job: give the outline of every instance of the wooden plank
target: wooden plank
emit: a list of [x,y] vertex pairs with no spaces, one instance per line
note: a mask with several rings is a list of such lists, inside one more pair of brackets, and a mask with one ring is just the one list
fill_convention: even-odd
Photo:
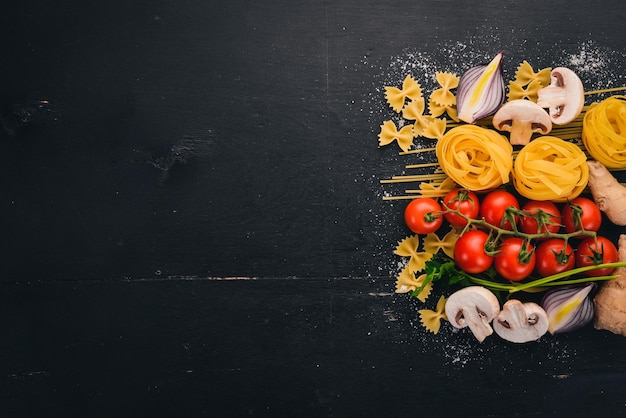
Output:
[[67,416],[173,416],[239,416],[254,415],[331,416],[409,415],[418,410],[434,413],[504,416],[512,412],[526,416],[559,413],[621,413],[626,400],[623,390],[626,381],[625,338],[591,329],[543,339],[537,343],[514,345],[493,336],[480,345],[468,332],[453,332],[447,323],[438,336],[426,333],[418,323],[417,304],[391,293],[393,285],[385,280],[348,278],[322,279],[174,279],[104,282],[92,281],[43,282],[2,285],[0,334],[3,342],[0,362],[2,388],[0,407],[5,416],[40,416],[56,410]]

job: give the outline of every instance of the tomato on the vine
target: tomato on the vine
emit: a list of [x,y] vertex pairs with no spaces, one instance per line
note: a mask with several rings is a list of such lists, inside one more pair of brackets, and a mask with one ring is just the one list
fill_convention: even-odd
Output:
[[[483,217],[486,222],[494,226],[509,230],[511,230],[512,226],[510,221],[505,219],[506,208],[513,207],[519,210],[520,206],[516,197],[512,194],[504,190],[494,190],[496,191],[489,192],[482,200],[480,207],[480,216]],[[517,223],[517,215],[513,218]]]
[[536,248],[536,261],[535,270],[540,276],[544,277],[570,270],[575,267],[575,260],[573,248],[570,244],[559,238],[550,238],[541,242]]
[[512,281],[519,281],[528,277],[534,270],[536,262],[536,256],[533,245],[523,238],[517,237],[513,237],[507,239],[502,242],[498,250],[498,254],[494,257],[494,267],[499,274],[506,279]]
[[[576,267],[582,267],[607,263],[613,263],[618,261],[618,250],[611,240],[603,236],[594,237],[586,237],[578,246],[576,252]],[[609,275],[613,272],[614,268],[602,268],[591,270],[586,272],[587,275],[594,277],[604,276]]]
[[404,213],[404,219],[407,226],[410,230],[417,234],[428,234],[437,231],[443,222],[442,209],[440,204],[434,199],[425,197],[421,197],[412,200],[406,207]]
[[602,215],[600,210],[593,200],[583,197],[578,197],[564,204],[561,210],[562,222],[567,233],[571,233],[583,230],[588,231],[598,231],[602,222]]
[[486,252],[485,246],[489,240],[489,236],[486,232],[479,230],[469,230],[459,237],[454,248],[454,258],[455,262],[461,270],[471,274],[476,274],[484,272],[491,267],[494,258]]
[[545,201],[531,200],[522,206],[522,210],[530,215],[529,216],[521,215],[519,221],[519,226],[523,233],[530,234],[558,233],[561,225],[561,216],[559,208],[551,201]]
[[[456,210],[463,215],[471,219],[476,219],[478,216],[480,208],[480,203],[476,194],[470,190],[460,189],[456,189],[449,192],[444,196],[443,201],[444,206],[452,210]],[[463,227],[467,224],[467,220],[458,214],[450,212],[446,212],[443,217],[452,225],[458,227]]]

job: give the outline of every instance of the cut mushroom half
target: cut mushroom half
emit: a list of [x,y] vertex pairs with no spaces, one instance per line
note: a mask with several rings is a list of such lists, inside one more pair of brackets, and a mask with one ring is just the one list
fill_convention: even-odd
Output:
[[533,133],[539,133],[544,135],[550,132],[552,128],[552,122],[550,117],[546,111],[539,105],[529,100],[518,99],[507,102],[497,111],[492,120],[492,124],[497,130],[510,132],[510,143],[513,145],[525,145],[529,143]]
[[563,67],[556,67],[551,72],[551,84],[539,90],[537,104],[543,108],[549,109],[550,118],[554,124],[561,125],[566,124],[574,120],[582,111],[584,104],[584,87],[579,77],[570,69]]
[[457,291],[451,295],[446,302],[445,311],[447,318],[454,327],[459,329],[469,327],[473,334],[479,342],[483,342],[485,338],[493,333],[490,323],[498,314],[500,310],[499,302],[496,296],[489,290],[480,286],[469,286]]
[[493,327],[496,333],[502,338],[508,341],[516,343],[524,343],[538,340],[542,336],[548,331],[549,323],[548,316],[542,307],[535,303],[530,302],[524,303],[515,299],[511,299],[504,304],[500,312],[494,320]]

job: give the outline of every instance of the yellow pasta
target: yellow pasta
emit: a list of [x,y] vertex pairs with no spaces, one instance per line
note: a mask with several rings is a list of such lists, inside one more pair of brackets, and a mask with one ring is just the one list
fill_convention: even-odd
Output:
[[451,107],[456,105],[456,98],[450,90],[458,87],[459,79],[456,75],[445,72],[436,72],[435,76],[437,81],[441,87],[435,90],[431,93],[430,99],[437,104],[446,107]]
[[437,334],[440,328],[441,320],[448,320],[448,319],[445,313],[445,308],[446,298],[443,296],[441,296],[437,304],[435,311],[426,309],[419,310],[418,312],[420,316],[420,321],[425,328],[432,333]]
[[394,254],[404,257],[410,257],[408,264],[409,270],[413,272],[422,270],[426,267],[426,262],[430,260],[434,255],[426,252],[418,252],[419,243],[420,243],[418,235],[412,235],[402,240],[395,249]]
[[453,229],[442,238],[439,238],[438,234],[432,233],[427,235],[424,239],[423,246],[425,251],[432,254],[437,254],[440,250],[444,252],[449,258],[454,258],[453,252],[455,244],[459,237],[458,233]]
[[536,102],[538,90],[549,85],[551,80],[551,68],[545,68],[537,72],[534,71],[532,67],[527,61],[523,61],[518,67],[515,74],[515,80],[509,82],[509,87],[508,100],[527,99]]
[[[414,291],[422,286],[426,277],[425,273],[416,278],[414,272],[410,270],[407,265],[399,274],[396,279],[396,293],[406,293]],[[422,302],[425,302],[431,292],[433,287],[432,282],[428,282],[416,297]]]
[[398,113],[401,112],[406,100],[414,100],[419,99],[422,95],[421,86],[408,74],[403,81],[402,90],[395,87],[387,86],[385,88],[385,96],[389,105]]
[[545,68],[537,72],[534,71],[532,67],[528,62],[524,60],[518,67],[515,74],[515,81],[521,85],[525,86],[535,80],[540,82],[544,87],[549,85],[551,80],[551,68]]
[[413,100],[407,104],[402,110],[402,114],[405,119],[415,121],[413,125],[413,133],[414,137],[422,136],[426,128],[434,119],[432,116],[422,115],[425,109],[425,105],[423,97]]
[[390,144],[395,140],[403,151],[406,152],[410,149],[413,144],[414,133],[413,130],[413,125],[407,125],[398,130],[393,121],[387,120],[380,126],[381,130],[378,136],[379,138],[379,145],[384,146]]
[[420,97],[413,100],[406,104],[402,110],[402,115],[404,119],[411,120],[416,120],[423,117],[423,113],[425,109],[425,102],[423,97]]
[[577,145],[553,136],[542,136],[535,139],[521,149],[515,159],[513,171],[514,186],[522,196],[535,200],[549,200],[560,202],[573,199],[582,193],[588,182],[588,169],[584,152]]
[[445,133],[447,122],[446,124],[446,119],[439,118],[435,118],[425,126],[421,133],[421,135],[427,138],[434,139],[441,139]]
[[461,125],[451,129],[437,142],[436,153],[441,168],[453,181],[465,188],[475,191],[482,191],[495,188],[509,181],[512,165],[512,146],[506,137],[493,130],[473,125]]
[[596,160],[602,163],[609,168],[626,168],[626,96],[612,96],[598,103],[592,104],[586,112],[583,121],[582,139],[585,147],[591,156]]
[[544,87],[538,80],[532,80],[527,86],[523,86],[513,81],[509,82],[509,87],[508,100],[526,99],[537,103],[538,93],[539,90]]
[[434,117],[438,117],[446,113],[451,117],[450,118],[457,122],[459,121],[456,106],[446,106],[435,103],[431,98],[428,105],[430,114]]

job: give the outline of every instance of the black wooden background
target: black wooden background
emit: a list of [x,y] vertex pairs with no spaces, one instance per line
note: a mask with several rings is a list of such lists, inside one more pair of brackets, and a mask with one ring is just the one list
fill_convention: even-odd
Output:
[[537,67],[575,64],[588,88],[626,85],[625,3],[618,1],[334,1],[70,1],[37,0],[6,5],[0,15],[1,206],[3,251],[0,260],[0,410],[5,417],[220,416],[486,416],[615,416],[626,412],[626,339],[590,328],[518,347],[493,337],[480,345],[467,333],[444,328],[438,336],[427,334],[418,323],[417,304],[393,292],[399,260],[391,253],[396,243],[408,234],[401,222],[402,203],[382,201],[384,193],[395,193],[378,182],[402,170],[404,162],[391,147],[377,148],[378,125],[390,117],[381,88],[388,83],[398,84],[410,72],[427,87],[435,70],[461,71],[504,51],[508,78],[523,59]]

